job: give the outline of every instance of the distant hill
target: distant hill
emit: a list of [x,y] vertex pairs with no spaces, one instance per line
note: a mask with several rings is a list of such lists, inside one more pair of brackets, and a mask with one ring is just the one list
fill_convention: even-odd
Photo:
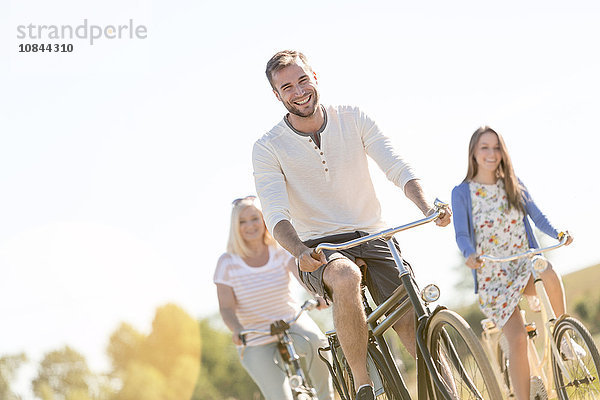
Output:
[[600,299],[600,291],[599,287],[600,283],[600,264],[586,268],[562,276],[567,300],[567,306],[570,312],[572,311],[572,307],[578,302],[584,299],[597,303],[597,300]]

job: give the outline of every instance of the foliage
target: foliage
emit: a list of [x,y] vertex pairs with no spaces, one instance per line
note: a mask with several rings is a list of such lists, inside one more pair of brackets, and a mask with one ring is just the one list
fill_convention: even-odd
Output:
[[38,371],[37,377],[33,380],[32,385],[34,394],[43,400],[91,400],[102,399],[106,394],[99,391],[99,380],[90,370],[84,357],[76,351],[68,346],[64,348],[47,353],[41,362]]
[[20,398],[11,390],[11,384],[14,380],[17,372],[21,364],[27,360],[25,354],[22,353],[14,355],[8,355],[0,357],[0,399],[7,400],[19,400]]
[[585,298],[580,298],[575,304],[572,308],[572,313],[581,320],[588,329],[592,334],[596,334],[600,332],[600,298],[593,299]]
[[153,320],[151,333],[146,336],[124,322],[111,336],[107,351],[112,361],[113,369],[112,375],[120,380],[121,386],[113,400],[172,400],[189,399],[194,389],[199,371],[200,349],[200,336],[197,322],[182,309],[174,304],[168,304],[157,309]]
[[573,314],[579,318],[590,331],[593,334],[600,333],[600,292],[597,288],[597,283],[600,279],[600,264],[599,265],[576,271],[567,275],[563,276],[568,312]]
[[212,327],[209,319],[203,319],[199,322],[202,345],[201,369],[192,400],[213,400],[228,399],[251,400],[260,398],[260,392],[258,388],[241,365],[236,349],[232,342],[231,333],[216,329]]

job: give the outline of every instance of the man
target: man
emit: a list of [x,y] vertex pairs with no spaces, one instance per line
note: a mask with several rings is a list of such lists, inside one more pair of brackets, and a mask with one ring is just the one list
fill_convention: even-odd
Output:
[[[326,251],[317,258],[313,258],[313,249],[319,242],[341,242],[384,229],[380,209],[368,169],[367,155],[374,159],[389,179],[402,189],[407,197],[427,216],[432,210],[412,169],[393,149],[388,138],[383,135],[375,123],[357,108],[347,107],[325,107],[320,104],[317,77],[302,53],[288,50],[277,53],[267,63],[266,74],[275,95],[288,111],[283,120],[256,142],[253,151],[253,163],[256,189],[261,201],[267,226],[279,243],[297,258],[302,279],[309,288],[333,303],[334,322],[339,340],[353,373],[357,390],[357,399],[374,399],[372,384],[366,369],[366,360],[368,333],[360,296],[361,273],[354,261],[359,257],[367,262],[367,284],[375,301],[380,304],[401,284],[396,266],[384,240],[372,241],[358,248],[337,252]],[[410,312],[397,322],[394,327],[409,352],[415,357],[414,313]],[[450,213],[446,214],[435,222],[444,227],[450,223]]]

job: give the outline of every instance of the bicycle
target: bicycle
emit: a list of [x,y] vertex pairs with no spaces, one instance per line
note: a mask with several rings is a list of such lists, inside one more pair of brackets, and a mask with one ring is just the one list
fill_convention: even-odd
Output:
[[[427,285],[420,293],[410,271],[404,266],[403,261],[393,242],[393,234],[428,223],[439,217],[448,205],[436,199],[435,213],[421,220],[339,244],[320,243],[314,251],[347,249],[377,238],[383,238],[387,243],[399,270],[402,284],[389,298],[372,311],[366,297],[364,284],[361,289],[363,303],[370,331],[367,352],[367,365],[377,399],[411,399],[410,395],[383,335],[397,321],[413,307],[416,317],[418,399],[501,399],[501,393],[492,368],[477,337],[461,316],[441,306],[430,312],[428,305],[439,298],[440,292],[436,285]],[[334,385],[342,400],[353,400],[356,396],[352,374],[338,340],[336,330],[326,332],[329,347],[319,348],[319,356],[327,363]],[[332,357],[330,364],[323,355],[324,352],[330,352]]]
[[[542,249],[531,249],[526,252],[503,258],[481,255],[480,259],[492,262],[505,262],[527,257],[530,258],[529,266],[540,301],[545,341],[541,359],[534,341],[538,333],[535,323],[526,323],[526,330],[528,334],[528,358],[532,377],[530,391],[532,399],[540,400],[549,398],[570,399],[600,399],[600,382],[598,374],[600,370],[600,357],[596,346],[589,332],[579,320],[567,314],[558,317],[555,315],[540,275],[547,267],[548,263],[541,253],[557,249],[567,242],[567,234],[563,234],[559,243]],[[507,341],[492,321],[485,319],[481,321],[483,329],[482,340],[495,366],[495,370],[504,392],[508,398],[514,397],[508,372]],[[553,377],[554,387],[549,380],[549,376]],[[525,311],[520,309],[525,321]]]
[[[243,345],[246,346],[247,342],[246,336],[250,334],[267,335],[276,336],[278,340],[278,353],[274,354],[274,363],[279,364],[282,360],[282,368],[288,379],[292,394],[294,400],[318,400],[317,394],[311,383],[307,372],[310,367],[308,367],[306,371],[300,361],[301,357],[296,350],[289,329],[299,318],[306,311],[310,311],[317,307],[318,303],[315,299],[310,299],[305,301],[300,310],[295,317],[287,321],[279,320],[272,323],[269,330],[256,330],[252,329],[242,330],[239,335]],[[243,348],[241,355],[243,359]],[[276,356],[279,354],[280,358]]]

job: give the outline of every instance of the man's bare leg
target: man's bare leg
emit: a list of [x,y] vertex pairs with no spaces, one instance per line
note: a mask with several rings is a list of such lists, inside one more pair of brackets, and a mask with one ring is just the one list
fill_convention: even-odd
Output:
[[406,314],[395,323],[393,327],[403,344],[406,349],[410,354],[414,358],[416,358],[416,350],[415,327],[415,317],[414,310],[410,309]]
[[337,259],[330,262],[325,269],[323,277],[325,285],[331,290],[333,301],[333,318],[339,341],[353,374],[356,389],[362,385],[372,383],[366,368],[366,362],[368,335],[368,330],[366,324],[366,319],[361,300],[360,292],[361,274],[359,269],[354,263],[347,259]]

